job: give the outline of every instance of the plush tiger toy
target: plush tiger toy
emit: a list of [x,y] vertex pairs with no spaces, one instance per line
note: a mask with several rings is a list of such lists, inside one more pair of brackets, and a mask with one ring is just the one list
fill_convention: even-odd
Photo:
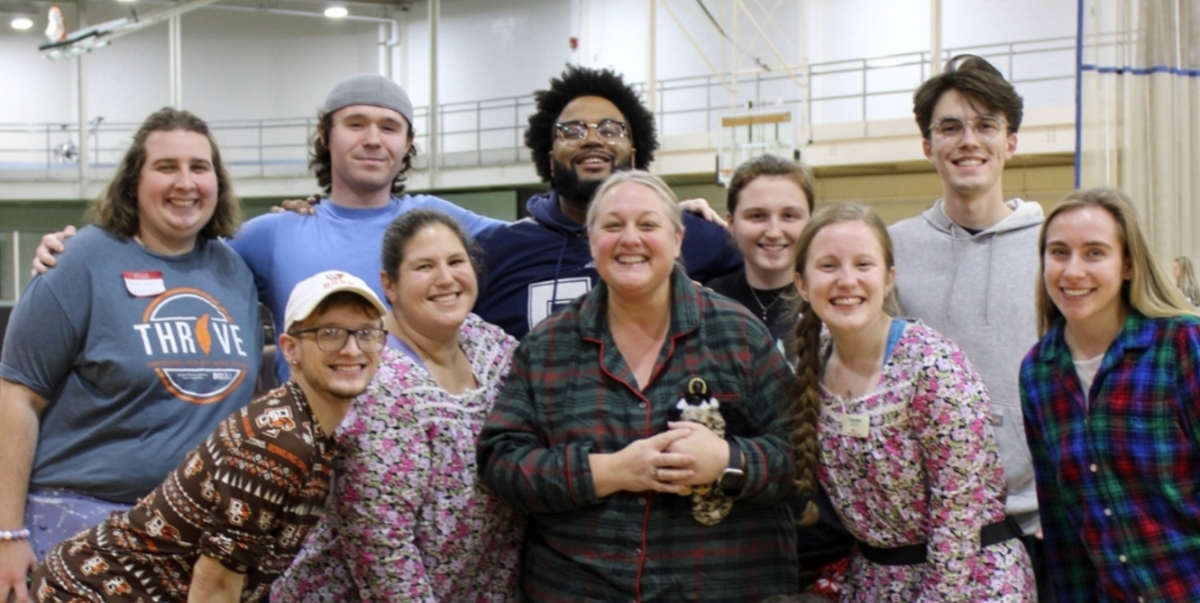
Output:
[[[668,413],[670,421],[692,421],[706,426],[721,438],[725,438],[727,424],[721,410],[721,403],[715,398],[709,396],[706,381],[696,376],[688,382],[687,391]],[[730,514],[733,504],[733,499],[714,483],[710,484],[690,486],[683,495],[691,497],[693,518],[705,525],[715,525]]]

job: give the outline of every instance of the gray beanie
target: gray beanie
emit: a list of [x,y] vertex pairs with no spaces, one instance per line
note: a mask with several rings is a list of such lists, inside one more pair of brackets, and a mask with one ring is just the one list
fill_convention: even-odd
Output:
[[397,84],[384,76],[376,74],[359,74],[348,78],[337,84],[327,97],[323,109],[326,114],[351,105],[370,105],[395,110],[407,120],[411,129],[413,118],[413,105],[405,91]]

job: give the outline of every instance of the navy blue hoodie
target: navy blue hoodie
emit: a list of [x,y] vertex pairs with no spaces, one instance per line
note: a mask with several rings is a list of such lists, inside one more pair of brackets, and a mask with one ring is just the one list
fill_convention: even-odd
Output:
[[[585,226],[570,219],[559,208],[557,193],[551,192],[532,197],[527,204],[530,217],[499,228],[489,229],[477,239],[485,253],[486,273],[474,311],[486,321],[499,326],[514,337],[521,338],[536,324],[590,289],[599,281],[587,238]],[[683,263],[692,279],[701,282],[732,272],[742,267],[742,258],[727,241],[726,230],[686,211],[683,217],[685,233],[682,249]]]

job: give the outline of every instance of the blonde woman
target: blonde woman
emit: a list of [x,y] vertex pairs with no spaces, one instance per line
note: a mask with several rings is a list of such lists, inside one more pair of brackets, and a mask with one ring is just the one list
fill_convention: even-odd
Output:
[[1154,259],[1128,197],[1116,189],[1100,188],[1072,193],[1048,215],[1038,243],[1041,254],[1037,307],[1042,338],[1022,363],[1020,378],[1023,412],[1035,470],[1044,535],[1046,567],[1055,600],[1060,603],[1114,601],[1196,602],[1200,596],[1200,421],[1200,319]]
[[[752,601],[797,592],[796,534],[785,498],[791,492],[795,473],[789,450],[785,391],[790,378],[784,357],[774,349],[766,327],[734,302],[695,285],[678,263],[684,232],[675,195],[659,178],[638,170],[611,175],[598,190],[585,218],[589,245],[602,283],[535,327],[514,352],[512,373],[479,435],[479,467],[484,482],[500,499],[529,514],[522,559],[522,592],[524,601],[676,601],[687,597],[716,603]],[[668,423],[669,411],[698,379],[730,414],[745,417],[745,428],[727,430],[724,438],[697,422]],[[734,499],[730,513],[714,526],[695,520],[685,486],[714,485]],[[811,467],[800,478],[811,495]]]

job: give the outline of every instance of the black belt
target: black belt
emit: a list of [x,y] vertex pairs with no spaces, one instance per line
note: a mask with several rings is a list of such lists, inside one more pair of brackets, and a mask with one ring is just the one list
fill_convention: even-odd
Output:
[[[866,559],[878,565],[897,566],[917,565],[927,562],[927,547],[925,543],[891,548],[884,548],[874,547],[859,540],[857,549]],[[984,526],[980,531],[980,544],[982,548],[1022,536],[1023,532],[1018,522],[1012,516],[1007,516],[1004,520]]]

